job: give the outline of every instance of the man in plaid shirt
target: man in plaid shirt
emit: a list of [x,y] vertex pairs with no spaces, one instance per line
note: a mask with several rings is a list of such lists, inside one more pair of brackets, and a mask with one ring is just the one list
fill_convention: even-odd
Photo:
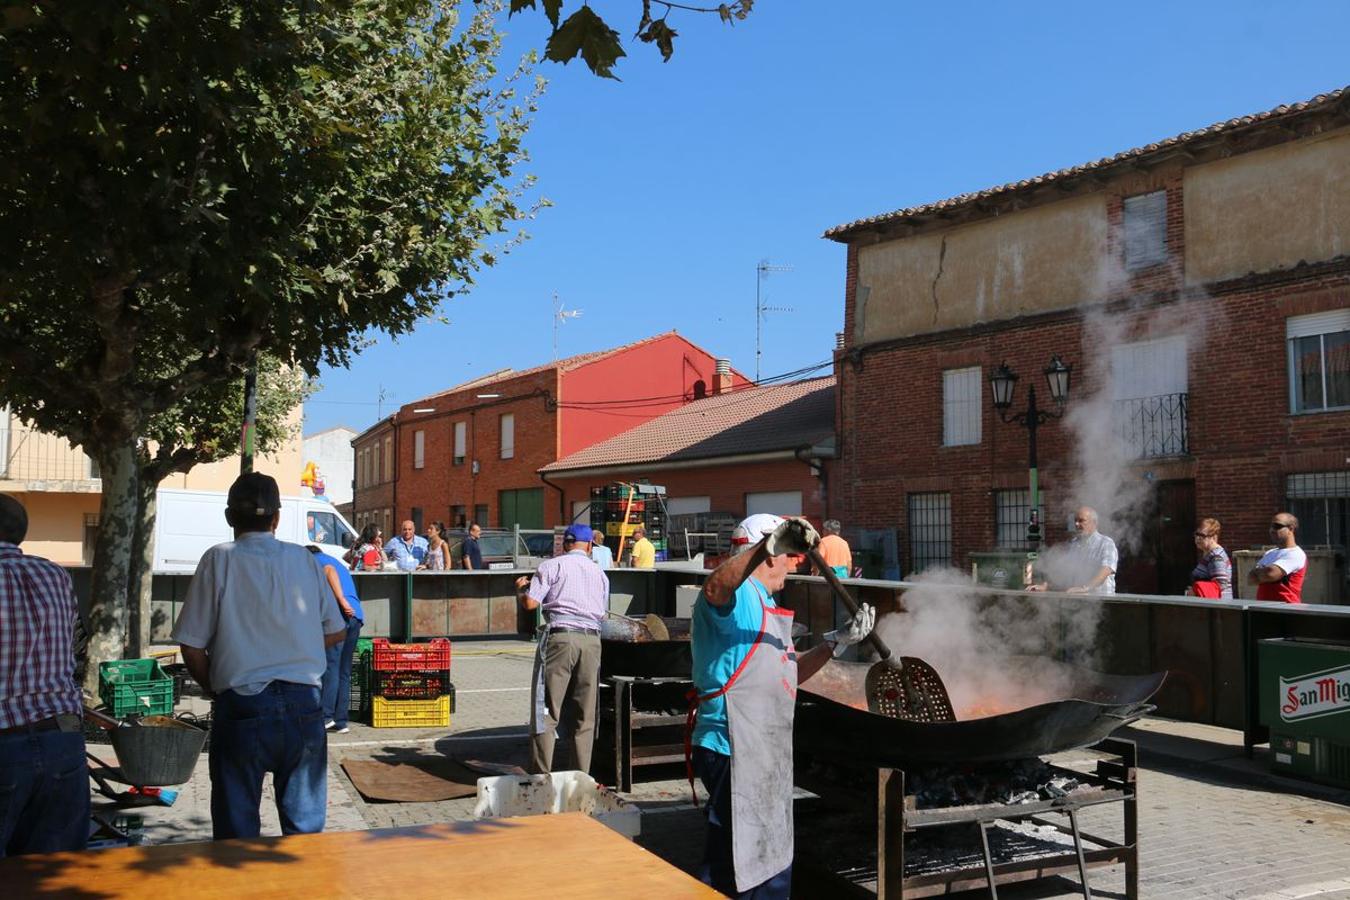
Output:
[[44,559],[25,555],[18,546],[26,536],[28,521],[24,507],[9,495],[0,495],[0,772],[4,785],[0,792],[0,856],[83,849],[87,841],[90,817],[90,798],[81,721],[83,700],[74,675],[73,635],[78,610],[69,575],[62,568]]

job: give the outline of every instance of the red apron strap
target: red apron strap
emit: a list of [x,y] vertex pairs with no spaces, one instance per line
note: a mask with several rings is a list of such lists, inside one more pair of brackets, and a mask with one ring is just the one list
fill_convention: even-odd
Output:
[[692,732],[695,726],[699,704],[724,695],[734,684],[745,669],[751,658],[761,643],[764,635],[764,627],[768,610],[758,588],[752,585],[761,603],[761,626],[755,641],[740,664],[725,684],[719,689],[704,695],[699,695],[696,689],[691,689],[686,695],[689,704],[684,733],[684,742],[686,773],[691,791],[691,797],[694,805],[697,809],[699,804],[694,784],[694,775],[692,767]]

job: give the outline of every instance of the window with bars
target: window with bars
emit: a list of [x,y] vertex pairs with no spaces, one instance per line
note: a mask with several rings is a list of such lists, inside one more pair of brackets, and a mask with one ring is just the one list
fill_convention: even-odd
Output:
[[[1030,492],[1026,490],[999,490],[994,492],[996,547],[1000,549],[1027,550],[1037,549],[1037,545],[1027,540],[1027,527],[1029,522],[1030,504]],[[1044,535],[1044,514],[1042,506],[1038,511],[1038,518]]]
[[951,513],[950,494],[945,492],[911,493],[907,499],[910,558],[909,570],[913,573],[919,573],[927,569],[951,564]]
[[943,446],[953,446],[977,444],[981,442],[981,368],[977,366],[943,371]]
[[1289,474],[1286,480],[1287,509],[1300,521],[1297,536],[1298,544],[1303,547],[1328,546],[1345,549],[1350,535],[1350,471]]
[[1133,271],[1165,262],[1167,253],[1166,234],[1166,222],[1167,206],[1165,191],[1156,191],[1151,193],[1125,198],[1123,202],[1123,214],[1125,265],[1127,271]]
[[1288,347],[1291,408],[1295,413],[1350,408],[1350,309],[1291,317],[1286,322]]

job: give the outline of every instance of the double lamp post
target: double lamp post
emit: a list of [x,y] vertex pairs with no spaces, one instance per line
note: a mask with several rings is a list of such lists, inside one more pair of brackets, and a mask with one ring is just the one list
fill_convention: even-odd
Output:
[[1034,548],[1042,538],[1039,517],[1040,503],[1037,452],[1037,429],[1041,424],[1062,417],[1069,390],[1071,367],[1055,355],[1044,373],[1049,391],[1055,406],[1051,411],[1038,408],[1035,386],[1029,387],[1026,411],[1009,415],[1019,376],[1004,362],[989,377],[994,407],[1003,422],[1023,425],[1028,431],[1029,498],[1030,508],[1026,539]]

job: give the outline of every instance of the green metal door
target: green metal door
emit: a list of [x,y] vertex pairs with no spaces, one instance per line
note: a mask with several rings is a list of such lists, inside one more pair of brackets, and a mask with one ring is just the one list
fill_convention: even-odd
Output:
[[543,506],[543,488],[538,488],[527,489],[505,490],[499,492],[500,526],[504,528],[511,528],[514,524],[525,529],[539,529],[544,527]]

